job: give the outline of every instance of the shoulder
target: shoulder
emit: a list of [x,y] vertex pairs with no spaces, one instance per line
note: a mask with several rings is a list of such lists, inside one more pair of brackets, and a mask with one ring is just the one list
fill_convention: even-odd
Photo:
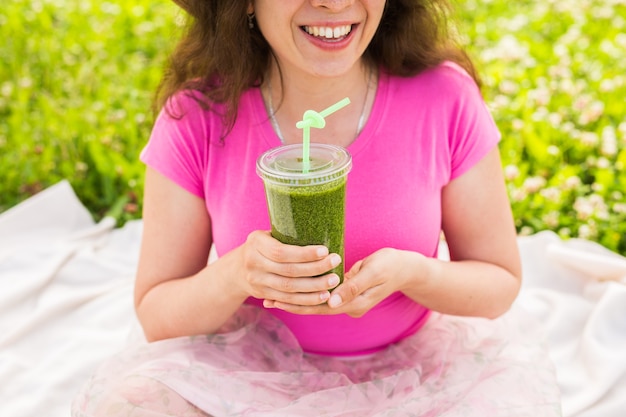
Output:
[[186,120],[188,121],[208,116],[210,110],[217,109],[218,105],[209,102],[201,91],[190,89],[183,89],[175,93],[167,99],[163,107],[160,111],[160,116],[179,121]]
[[[158,117],[166,119],[168,123],[172,123],[178,125],[185,125],[199,127],[209,127],[212,133],[225,129],[227,124],[228,104],[219,102],[211,101],[203,92],[196,89],[185,89],[177,92],[168,98],[160,112]],[[250,88],[242,93],[240,97],[236,119],[246,119],[249,114],[254,111],[255,99],[254,88]]]
[[432,95],[432,98],[439,97],[452,98],[467,94],[476,95],[480,95],[480,91],[478,86],[472,77],[461,67],[457,64],[450,61],[446,61],[435,67],[427,69],[413,76],[408,77],[404,77],[389,75],[389,82],[392,90],[398,93],[402,93],[426,95]]

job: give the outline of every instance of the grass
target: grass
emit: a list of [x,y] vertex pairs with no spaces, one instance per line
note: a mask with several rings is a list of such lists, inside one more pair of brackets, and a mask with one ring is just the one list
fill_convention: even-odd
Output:
[[553,0],[508,2],[467,0],[464,4],[462,18],[467,36],[464,40],[478,61],[485,76],[485,92],[503,136],[501,149],[510,195],[519,234],[530,234],[542,230],[553,230],[565,238],[580,237],[594,240],[617,252],[626,253],[626,107],[626,0]]
[[153,119],[150,107],[152,96],[161,76],[166,57],[178,33],[176,8],[169,2],[144,0],[118,3],[74,0],[55,1],[5,0],[0,15],[0,60],[7,64],[0,67],[0,211],[5,210],[31,195],[64,178],[69,179],[81,199],[98,219],[112,209],[121,223],[140,214],[143,166],[137,162],[138,154],[149,134]]
[[[460,32],[483,76],[485,97],[503,134],[501,152],[518,231],[521,235],[548,229],[566,237],[581,237],[594,240],[619,253],[626,253],[626,63],[626,0],[522,0],[515,2],[467,0],[459,3]],[[4,0],[0,15],[0,141],[0,213],[62,179],[68,179],[96,220],[107,214],[117,217],[119,224],[140,217],[144,170],[137,157],[148,137],[154,119],[150,109],[152,95],[160,79],[167,56],[179,34],[181,15],[170,0],[140,0],[119,3],[71,0]]]

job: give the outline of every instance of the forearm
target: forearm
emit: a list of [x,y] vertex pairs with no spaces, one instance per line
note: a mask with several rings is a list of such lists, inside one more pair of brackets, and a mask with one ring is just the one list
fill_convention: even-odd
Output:
[[518,294],[520,286],[520,279],[506,269],[491,263],[470,260],[464,261],[445,261],[429,258],[422,258],[418,254],[407,252],[408,262],[415,266],[406,269],[413,272],[407,275],[406,283],[402,290],[404,294],[430,309],[446,314],[492,318],[496,318],[508,310]]
[[136,304],[136,311],[147,339],[151,341],[183,336],[214,333],[233,315],[246,299],[246,295],[240,292],[232,282],[237,273],[232,256],[227,256],[209,265],[193,276],[165,281],[151,288]]

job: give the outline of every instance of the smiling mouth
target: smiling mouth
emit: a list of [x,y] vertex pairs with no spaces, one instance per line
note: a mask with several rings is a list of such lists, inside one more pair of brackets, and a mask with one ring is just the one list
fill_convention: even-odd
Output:
[[335,27],[317,26],[302,26],[301,29],[308,34],[314,37],[327,41],[338,41],[343,39],[347,37],[353,29],[353,25],[343,25]]

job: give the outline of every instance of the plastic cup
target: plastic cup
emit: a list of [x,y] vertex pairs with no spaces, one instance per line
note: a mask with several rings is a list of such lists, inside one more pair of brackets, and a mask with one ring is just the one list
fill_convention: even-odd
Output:
[[[303,173],[302,144],[286,145],[271,149],[261,155],[257,161],[257,173],[263,179],[271,225],[271,235],[283,243],[302,246],[309,245],[325,245],[331,253],[337,253],[344,258],[345,210],[345,199],[347,175],[352,166],[351,156],[347,150],[339,146],[311,143],[309,151],[309,163],[308,172]],[[329,272],[336,272],[342,283],[344,274],[344,262]]]

